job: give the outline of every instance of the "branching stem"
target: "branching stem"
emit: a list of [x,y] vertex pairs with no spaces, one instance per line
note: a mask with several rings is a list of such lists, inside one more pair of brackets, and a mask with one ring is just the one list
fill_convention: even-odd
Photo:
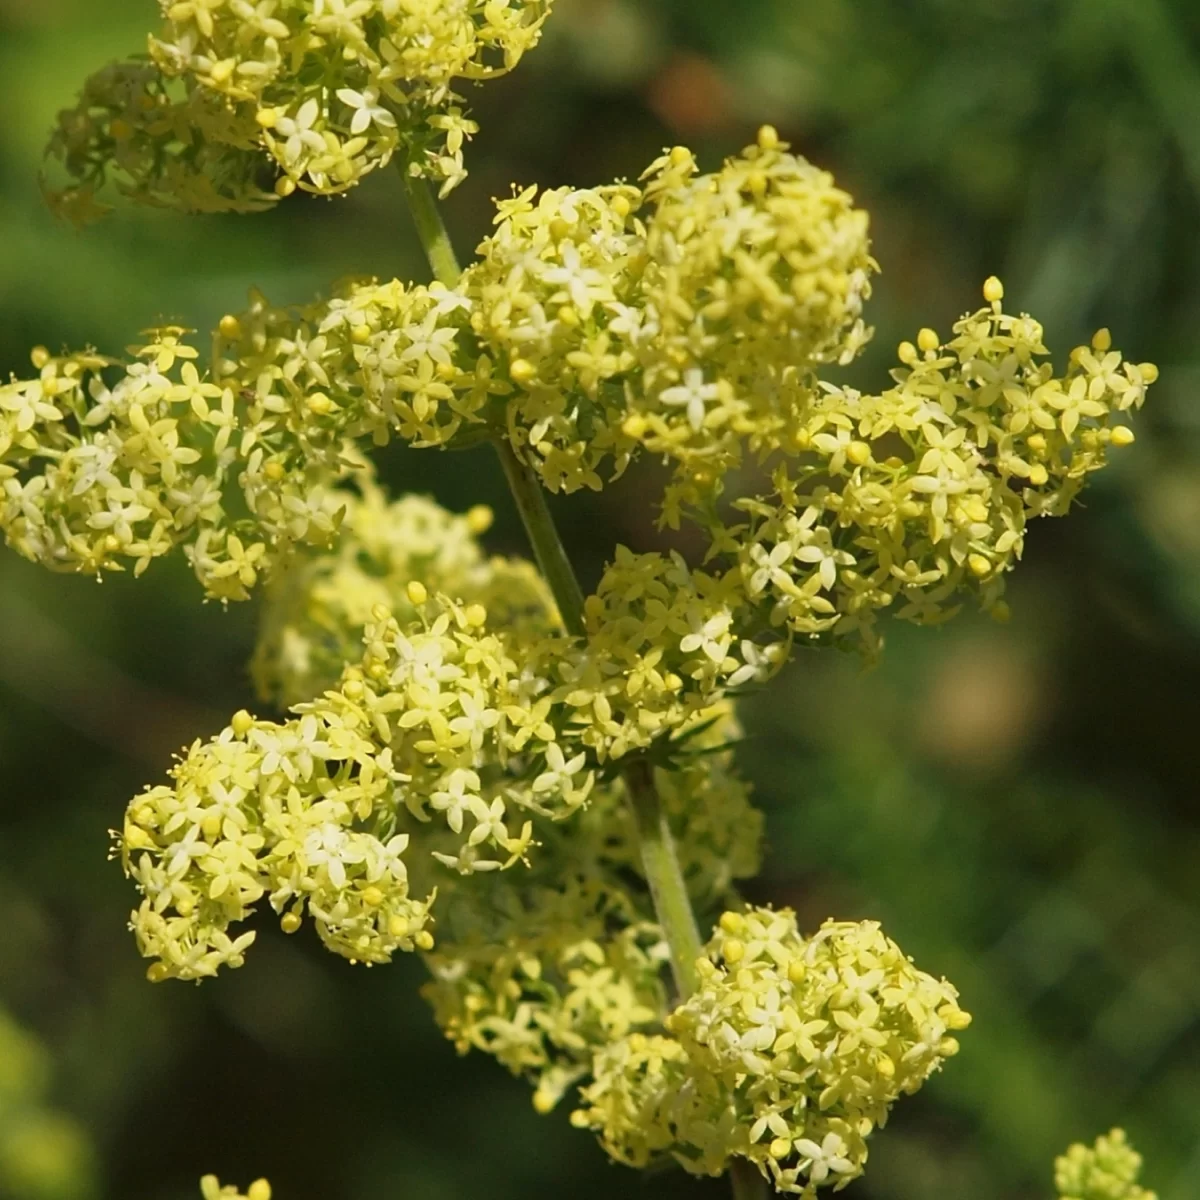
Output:
[[[695,964],[702,951],[702,943],[665,812],[655,783],[652,765],[643,759],[634,759],[622,770],[635,820],[643,866],[658,920],[668,943],[677,992],[682,999],[694,992],[697,980]],[[539,479],[506,439],[501,437],[494,440],[513,496],[543,574],[551,590],[568,633],[585,636],[584,596],[548,507]],[[423,180],[404,174],[405,189],[417,232],[435,277],[448,287],[456,286],[462,271],[430,188]],[[731,1172],[734,1200],[759,1200],[766,1195],[765,1182],[750,1162],[737,1161]]]

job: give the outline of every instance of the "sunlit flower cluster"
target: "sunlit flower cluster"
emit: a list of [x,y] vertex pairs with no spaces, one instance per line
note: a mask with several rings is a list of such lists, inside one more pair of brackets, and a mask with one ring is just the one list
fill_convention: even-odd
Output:
[[[263,570],[297,544],[326,545],[333,540],[340,514],[328,486],[341,470],[357,461],[348,450],[293,435],[289,414],[270,401],[246,404],[232,383],[219,384],[201,376],[194,363],[198,351],[185,341],[186,330],[170,327],[151,331],[146,343],[132,348],[133,361],[120,365],[93,352],[53,357],[42,347],[32,353],[38,376],[0,386],[0,526],[9,544],[25,556],[57,570],[97,573],[130,567],[139,575],[156,559],[182,543],[209,595],[227,599],[245,598]],[[238,488],[244,515],[231,518],[226,506],[230,489]],[[282,442],[292,449],[282,460],[272,450]]]
[[1061,1200],[1156,1200],[1156,1193],[1138,1186],[1143,1157],[1130,1146],[1123,1130],[1114,1128],[1108,1135],[1101,1135],[1091,1147],[1075,1143],[1055,1162],[1055,1184]]
[[701,962],[699,990],[669,1015],[664,1035],[633,1034],[612,1044],[597,1060],[594,1082],[585,1088],[573,1122],[597,1131],[610,1155],[637,1167],[667,1153],[696,1174],[721,1174],[734,1156],[749,1158],[781,1192],[811,1196],[821,1184],[843,1185],[862,1173],[867,1155],[866,1137],[887,1120],[889,1108],[901,1095],[913,1092],[959,1048],[952,1034],[970,1024],[953,987],[918,970],[874,922],[828,922],[812,938],[799,935],[792,912],[755,909],[724,914]]
[[784,445],[815,385],[816,364],[852,359],[867,337],[860,316],[874,265],[869,254],[866,217],[823,171],[788,153],[772,130],[764,130],[758,142],[714,174],[700,174],[691,152],[679,147],[652,163],[643,176],[644,190],[624,185],[584,190],[521,191],[500,205],[497,232],[480,246],[480,262],[466,272],[463,287],[477,302],[471,325],[518,387],[506,410],[509,436],[517,447],[528,447],[548,487],[567,490],[602,485],[601,470],[618,474],[639,448],[674,460],[679,471],[667,495],[667,516],[675,523],[682,505],[706,498],[747,447],[761,454]]
[[956,612],[964,595],[976,594],[983,607],[1003,617],[1003,576],[1020,558],[1030,517],[1065,514],[1090,472],[1105,466],[1109,447],[1127,445],[1134,437],[1121,418],[1143,403],[1146,386],[1158,376],[1153,365],[1122,362],[1105,330],[1074,353],[1063,377],[1046,362],[1041,327],[1033,319],[1003,313],[999,281],[988,281],[989,306],[960,320],[945,345],[931,329],[901,347],[895,387],[877,396],[825,385],[795,431],[796,455],[776,470],[773,496],[734,502],[749,521],[717,532],[717,544],[737,556],[749,599],[770,601],[773,621],[800,635],[861,639],[872,650],[880,641],[874,625],[881,609],[923,624],[944,621]]
[[342,192],[397,154],[408,172],[438,181],[446,193],[464,177],[463,146],[476,129],[456,88],[508,72],[538,40],[552,0],[312,0],[286,4],[240,0],[164,0],[164,26],[149,41],[150,60],[121,63],[98,72],[88,82],[77,107],[62,113],[48,152],[60,160],[70,182],[49,194],[67,214],[83,219],[98,212],[96,193],[111,176],[130,197],[197,211],[253,211],[299,188],[323,194]]

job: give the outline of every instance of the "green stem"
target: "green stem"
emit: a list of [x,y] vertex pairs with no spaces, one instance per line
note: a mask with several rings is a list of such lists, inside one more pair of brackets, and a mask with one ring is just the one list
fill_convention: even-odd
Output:
[[668,943],[677,990],[681,999],[693,994],[697,985],[696,961],[701,955],[703,947],[665,811],[653,775],[653,767],[646,760],[637,759],[624,768],[623,774],[635,818],[642,861],[657,916]]
[[449,288],[455,287],[459,281],[462,271],[431,189],[424,179],[413,176],[402,170],[407,200],[420,240],[436,279]]
[[583,636],[585,632],[583,593],[560,538],[539,480],[527,462],[519,458],[509,441],[500,436],[494,442],[510,488],[536,556],[538,563],[556,601],[565,629],[574,636]]

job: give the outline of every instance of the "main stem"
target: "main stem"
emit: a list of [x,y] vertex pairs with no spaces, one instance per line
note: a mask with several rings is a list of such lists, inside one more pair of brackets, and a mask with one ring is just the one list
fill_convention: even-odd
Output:
[[[654,767],[644,759],[633,759],[622,769],[637,832],[643,866],[656,914],[668,945],[677,992],[682,1000],[695,991],[697,981],[696,962],[702,952],[702,943],[664,807],[654,779]],[[499,437],[493,440],[511,491],[542,572],[550,588],[567,632],[580,638],[586,635],[583,593],[551,515],[540,480],[527,461],[519,456],[507,438]],[[417,232],[435,277],[447,287],[455,287],[462,271],[428,183],[404,173],[405,189]],[[736,1160],[730,1172],[735,1200],[757,1200],[766,1195],[765,1182],[750,1161]]]

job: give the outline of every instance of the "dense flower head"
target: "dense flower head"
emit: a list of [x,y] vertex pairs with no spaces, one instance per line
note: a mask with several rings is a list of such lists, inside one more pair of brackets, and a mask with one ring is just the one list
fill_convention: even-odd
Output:
[[425,929],[430,901],[410,896],[405,854],[411,837],[406,827],[439,820],[453,835],[452,845],[434,852],[437,860],[464,872],[500,869],[521,860],[532,840],[528,811],[565,816],[585,801],[593,779],[578,761],[555,774],[556,789],[537,788],[537,774],[524,784],[500,771],[536,737],[550,734],[501,639],[485,631],[486,611],[481,606],[429,601],[405,626],[379,608],[366,631],[362,665],[347,668],[337,688],[295,708],[293,719],[281,724],[239,713],[215,740],[195,743],[172,771],[172,785],[153,788],[132,801],[119,842],[123,859],[144,898],[132,921],[142,954],[156,959],[153,976],[191,978],[240,964],[254,934],[228,935],[264,895],[293,929],[307,908],[325,944],[349,958],[369,962],[387,961],[394,951],[432,943]]
[[1130,1146],[1123,1130],[1114,1128],[1109,1134],[1098,1137],[1093,1145],[1074,1144],[1055,1162],[1055,1184],[1061,1200],[1156,1200],[1156,1194],[1139,1186],[1138,1182],[1143,1158]]
[[951,985],[920,972],[874,922],[828,922],[811,938],[802,937],[789,910],[752,909],[724,914],[701,961],[699,989],[668,1016],[665,1035],[631,1035],[602,1052],[574,1122],[597,1131],[611,1156],[638,1167],[667,1152],[694,1173],[721,1174],[734,1156],[748,1158],[783,1192],[810,1196],[825,1182],[841,1187],[864,1171],[869,1133],[885,1123],[894,1100],[917,1089],[959,1047],[951,1033],[970,1024]]
[[737,555],[749,599],[771,605],[772,619],[799,635],[859,640],[870,652],[877,648],[876,615],[885,608],[904,619],[935,624],[954,615],[964,596],[975,594],[984,608],[1003,618],[1003,577],[1021,557],[1028,519],[1065,514],[1090,473],[1106,465],[1108,447],[1127,445],[1133,436],[1121,418],[1142,404],[1146,387],[1158,375],[1152,364],[1123,363],[1105,330],[1072,354],[1066,372],[1058,377],[1046,361],[1041,326],[1029,316],[1014,317],[1001,310],[999,282],[991,280],[989,306],[961,319],[945,344],[932,330],[922,330],[918,346],[902,344],[895,386],[877,397],[826,384],[808,407],[794,433],[794,454],[776,469],[774,495],[734,502],[748,521],[715,531],[715,545]]
[[[62,210],[83,218],[95,211],[95,193],[111,173],[132,197],[199,211],[253,211],[298,188],[324,194],[342,192],[398,153],[409,173],[435,179],[446,193],[464,177],[463,144],[476,131],[456,87],[507,73],[538,40],[552,0],[311,0],[252,4],[245,0],[162,0],[163,26],[149,41],[150,61],[119,64],[91,77],[77,107],[62,114],[49,153],[61,159],[70,183],[50,195]],[[274,186],[259,188],[255,159]]]
[[506,407],[508,435],[518,448],[528,447],[547,486],[568,491],[602,484],[601,469],[618,474],[639,449],[666,457],[679,467],[667,501],[672,520],[685,502],[696,503],[749,448],[759,454],[779,447],[795,423],[795,410],[813,391],[817,364],[853,358],[867,337],[860,315],[872,272],[866,217],[826,174],[788,152],[772,131],[764,130],[758,141],[715,173],[700,175],[692,153],[681,147],[662,155],[643,174],[644,189],[628,186],[520,191],[499,206],[498,229],[479,246],[480,261],[466,272],[462,288],[476,303],[471,325],[518,387]]
[[354,488],[337,493],[344,513],[336,550],[300,555],[272,579],[266,590],[252,670],[260,696],[284,707],[312,698],[336,684],[345,664],[359,656],[364,630],[378,605],[386,606],[399,620],[410,620],[421,597],[431,592],[451,595],[466,605],[483,604],[493,626],[538,635],[558,628],[555,606],[539,573],[528,561],[486,555],[478,539],[493,519],[485,505],[455,515],[424,496],[406,495],[391,504],[368,471],[358,472]]
[[[214,382],[194,365],[198,353],[179,326],[150,330],[145,342],[131,348],[132,359],[121,364],[91,351],[54,357],[41,347],[32,354],[37,376],[0,386],[0,525],[9,544],[27,557],[57,570],[93,572],[131,568],[139,575],[157,558],[183,543],[207,594],[224,599],[243,599],[272,564],[298,544],[329,545],[336,532],[340,512],[329,491],[338,474],[359,461],[350,448],[305,435],[273,396],[247,403],[235,381]],[[241,493],[232,516],[227,503],[234,488]]]

